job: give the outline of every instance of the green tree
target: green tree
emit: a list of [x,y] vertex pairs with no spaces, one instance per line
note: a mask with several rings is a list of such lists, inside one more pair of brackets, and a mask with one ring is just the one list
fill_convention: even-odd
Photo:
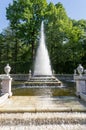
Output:
[[34,56],[35,43],[36,45],[37,37],[39,32],[40,24],[42,20],[44,15],[44,11],[47,5],[46,0],[43,1],[39,0],[13,0],[13,4],[11,6],[11,3],[7,9],[7,18],[10,22],[10,25],[14,32],[15,32],[16,36],[17,37],[21,39],[22,36],[22,40],[29,45],[31,44],[32,52],[32,60]]
[[[72,73],[74,68],[76,67],[78,63],[82,63],[85,64],[86,50],[85,52],[86,44],[86,21],[84,20],[77,21],[75,20],[71,20],[67,15],[65,9],[61,3],[60,2],[55,5],[53,3],[47,4],[46,0],[13,0],[13,4],[9,4],[9,5],[6,11],[7,13],[7,18],[10,22],[10,27],[12,32],[12,36],[11,34],[9,35],[12,37],[12,41],[8,42],[6,42],[10,48],[10,45],[13,50],[13,54],[8,47],[7,55],[10,60],[9,55],[13,57],[12,60],[15,64],[15,70],[16,72],[20,72],[20,68],[22,72],[27,72],[27,68],[31,66],[33,59],[34,59],[35,51],[38,45],[39,36],[41,21],[44,20],[45,25],[46,43],[48,47],[49,52],[52,65],[52,69],[53,67],[57,73]],[[8,41],[7,34],[3,33],[6,35],[4,35],[5,41]],[[21,63],[21,68],[17,65]],[[1,54],[3,50],[2,48],[1,52]],[[6,56],[4,59],[6,60]],[[7,46],[4,47],[7,48]],[[10,43],[11,43],[13,44],[9,44]],[[4,45],[6,44],[1,44]],[[28,67],[23,67],[26,66]]]
[[69,32],[71,31],[72,27],[72,23],[70,19],[69,19],[63,6],[61,3],[59,3],[55,5],[52,3],[51,2],[48,6],[46,13],[46,28],[47,32],[46,30],[47,34],[46,32],[48,46],[51,58],[52,65],[56,72],[61,72],[64,70],[61,68],[65,68],[62,66],[64,66],[66,61],[65,60],[66,58],[64,56],[64,45],[63,47],[64,42],[63,44],[64,41],[67,42],[69,38]]
[[82,45],[82,59],[81,57],[82,62],[81,62],[86,69],[86,20],[81,19],[81,21],[80,19],[77,23],[77,25],[83,32],[83,33],[80,38],[80,41]]

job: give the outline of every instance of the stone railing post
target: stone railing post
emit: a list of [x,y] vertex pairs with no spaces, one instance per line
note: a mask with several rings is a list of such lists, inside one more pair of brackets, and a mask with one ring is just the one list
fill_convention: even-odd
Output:
[[10,98],[12,95],[11,88],[12,78],[9,76],[5,76],[2,78],[1,87],[2,89],[1,90],[2,94],[4,94],[8,93]]
[[11,69],[11,68],[8,63],[7,65],[4,69],[6,73],[6,74],[1,77],[2,82],[1,83],[1,89],[2,87],[1,91],[3,95],[4,94],[8,93],[10,98],[12,95],[11,87],[12,79],[9,74],[9,73]]
[[76,95],[79,96],[80,96],[80,93],[86,93],[86,74],[82,74],[84,73],[84,69],[81,65],[81,64],[77,67],[76,72],[74,69],[74,78],[76,85]]

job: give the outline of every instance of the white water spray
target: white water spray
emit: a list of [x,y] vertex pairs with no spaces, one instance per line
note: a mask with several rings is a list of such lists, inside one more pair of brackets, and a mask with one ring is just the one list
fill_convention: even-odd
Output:
[[52,76],[52,72],[51,68],[50,61],[47,49],[45,43],[44,29],[44,25],[42,21],[41,26],[41,34],[39,43],[39,47],[38,47],[35,61],[34,72],[34,76]]

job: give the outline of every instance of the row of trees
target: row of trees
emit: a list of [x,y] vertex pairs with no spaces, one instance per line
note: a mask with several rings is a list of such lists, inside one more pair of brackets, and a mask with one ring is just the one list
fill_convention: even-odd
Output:
[[45,32],[47,48],[48,48],[52,66],[56,73],[73,73],[74,68],[80,63],[85,67],[86,67],[86,59],[85,61],[86,53],[86,24],[86,20],[80,20],[78,21],[70,19],[67,15],[65,9],[61,3],[57,3],[55,6],[52,2],[48,4],[46,0],[17,0],[13,0],[13,3],[8,6],[6,10],[6,16],[9,21],[9,27],[4,30],[3,31],[0,35],[0,73],[4,72],[3,71],[2,68],[8,63],[11,65],[12,69],[12,73],[28,73],[29,69],[33,69],[33,63],[36,51],[36,49],[38,45],[41,21],[44,20],[45,28]]

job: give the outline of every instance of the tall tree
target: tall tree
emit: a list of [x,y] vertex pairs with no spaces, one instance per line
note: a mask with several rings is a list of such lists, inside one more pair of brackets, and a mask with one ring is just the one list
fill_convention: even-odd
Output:
[[[44,11],[47,5],[47,4],[46,0],[43,1],[39,0],[13,0],[13,4],[10,4],[8,8],[7,9],[7,18],[10,22],[10,25],[15,33],[16,33],[16,37],[20,38],[21,40],[21,36],[23,41],[24,39],[24,42],[30,45],[31,43],[32,49],[32,59],[34,55],[35,42],[36,43],[39,30],[40,26],[39,26],[41,21],[42,21],[44,15]],[[17,41],[16,42],[17,44]]]
[[47,34],[46,32],[47,37],[47,41],[49,49],[50,54],[51,56],[51,60],[53,61],[51,61],[55,70],[55,71],[60,72],[61,72],[63,67],[61,66],[64,65],[65,65],[64,55],[63,52],[64,54],[63,46],[63,42],[68,40],[69,36],[69,33],[72,28],[72,23],[70,19],[69,19],[63,6],[61,3],[59,3],[55,5],[52,3],[51,2],[48,6],[46,13],[46,28],[47,32],[46,30]]

